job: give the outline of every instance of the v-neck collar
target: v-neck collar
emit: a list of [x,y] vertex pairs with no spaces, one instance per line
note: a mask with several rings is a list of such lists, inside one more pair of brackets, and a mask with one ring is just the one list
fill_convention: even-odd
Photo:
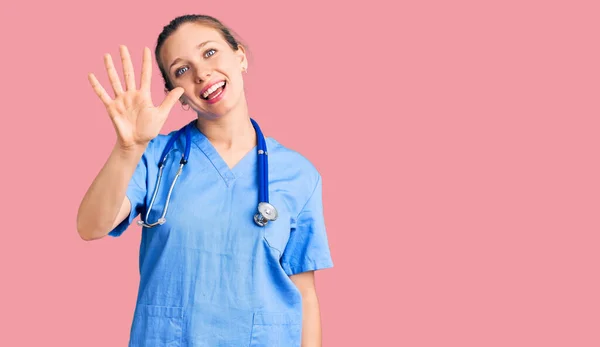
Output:
[[[236,179],[241,177],[246,174],[252,174],[257,173],[257,155],[258,146],[255,146],[239,160],[233,168],[230,168],[207,137],[200,131],[196,125],[196,121],[195,120],[186,125],[190,127],[192,141],[204,154],[222,178],[226,185],[230,186]],[[264,139],[268,142],[268,137]]]

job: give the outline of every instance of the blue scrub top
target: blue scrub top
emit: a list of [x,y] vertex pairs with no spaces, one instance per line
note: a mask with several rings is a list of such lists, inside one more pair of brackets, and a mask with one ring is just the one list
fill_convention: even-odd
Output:
[[[195,120],[186,125],[190,127],[192,142],[189,161],[175,185],[164,224],[142,231],[139,258],[140,283],[128,346],[203,347],[229,346],[234,347],[300,347],[302,326],[302,296],[288,276],[306,271],[333,267],[323,216],[321,176],[312,164],[298,153],[283,146],[270,136],[266,138],[269,166],[269,200],[278,210],[279,218],[263,227],[256,226],[253,219],[258,204],[257,157],[256,148],[249,153],[231,170],[209,141],[198,129]],[[174,132],[156,137],[149,143],[128,186],[127,195],[132,205],[131,214],[108,235],[119,237],[140,213],[144,217],[155,187],[159,161],[164,147]],[[161,216],[168,191],[179,166],[179,161],[185,149],[185,134],[181,135],[170,152],[159,189],[148,222],[153,223]]]

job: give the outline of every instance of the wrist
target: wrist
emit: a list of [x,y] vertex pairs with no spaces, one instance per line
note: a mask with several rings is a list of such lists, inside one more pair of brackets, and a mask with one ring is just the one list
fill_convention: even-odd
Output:
[[141,156],[144,152],[148,144],[144,144],[124,145],[120,143],[116,143],[113,149],[113,153],[114,152],[121,157],[126,158],[136,157],[137,158]]

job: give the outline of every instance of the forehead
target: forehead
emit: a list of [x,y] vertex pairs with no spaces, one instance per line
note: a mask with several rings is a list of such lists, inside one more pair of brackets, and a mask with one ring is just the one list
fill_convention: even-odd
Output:
[[215,41],[219,43],[226,43],[220,33],[212,27],[198,23],[184,23],[173,33],[165,40],[160,52],[162,59],[167,66],[175,59],[179,57],[183,57],[191,55],[196,52],[197,46],[206,41]]

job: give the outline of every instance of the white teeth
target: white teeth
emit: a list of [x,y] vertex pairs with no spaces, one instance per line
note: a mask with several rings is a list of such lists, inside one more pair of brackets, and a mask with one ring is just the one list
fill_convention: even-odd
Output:
[[209,95],[219,88],[225,85],[225,82],[223,81],[218,83],[217,83],[211,87],[205,92],[202,95],[203,98],[207,98],[208,96]]

